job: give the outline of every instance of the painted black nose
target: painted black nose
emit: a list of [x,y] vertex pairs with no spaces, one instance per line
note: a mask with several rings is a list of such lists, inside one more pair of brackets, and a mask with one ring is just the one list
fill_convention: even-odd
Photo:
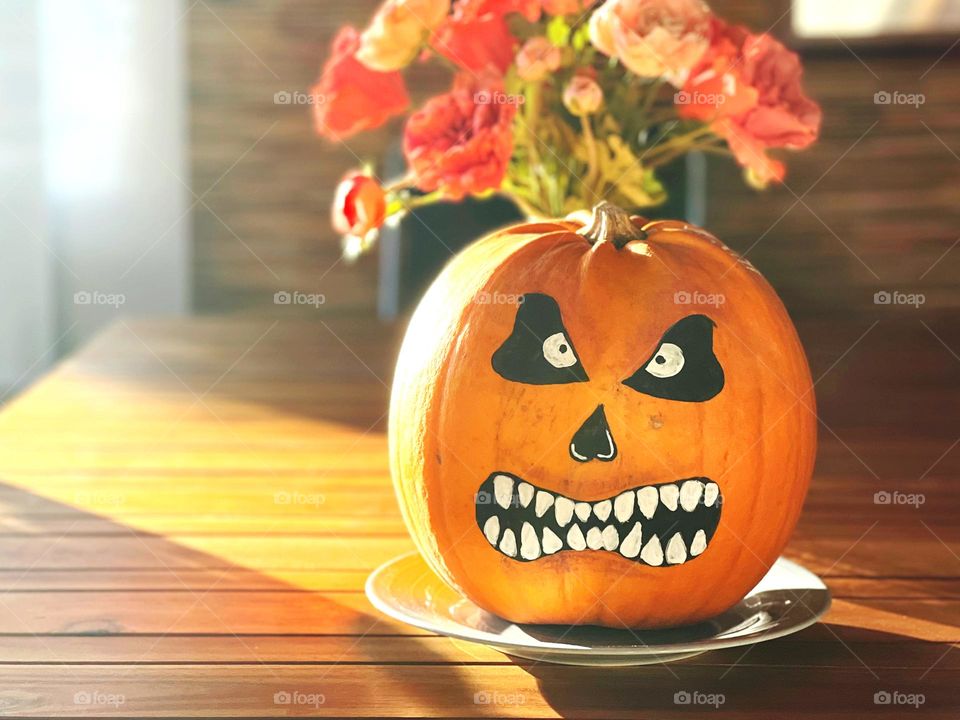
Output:
[[598,405],[594,412],[590,415],[573,436],[569,449],[571,457],[578,462],[587,462],[594,459],[606,462],[613,460],[617,454],[617,449],[605,416],[603,405]]

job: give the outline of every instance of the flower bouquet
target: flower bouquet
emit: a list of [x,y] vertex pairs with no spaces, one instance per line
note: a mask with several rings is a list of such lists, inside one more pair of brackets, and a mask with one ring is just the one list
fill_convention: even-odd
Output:
[[730,156],[743,167],[746,181],[758,188],[783,180],[785,168],[776,151],[804,149],[816,139],[821,121],[820,107],[803,93],[799,58],[775,39],[723,21],[699,0],[385,0],[366,29],[341,28],[314,90],[315,130],[326,139],[339,142],[409,112],[411,103],[401,72],[412,64],[432,61],[446,64],[453,76],[449,92],[430,98],[405,118],[402,149],[409,169],[403,176],[383,183],[372,165],[348,173],[338,188],[332,211],[334,228],[343,235],[345,255],[356,256],[374,244],[379,227],[416,207],[501,192],[530,217],[561,217],[607,200],[632,211],[661,205],[669,194],[657,171],[691,150]]

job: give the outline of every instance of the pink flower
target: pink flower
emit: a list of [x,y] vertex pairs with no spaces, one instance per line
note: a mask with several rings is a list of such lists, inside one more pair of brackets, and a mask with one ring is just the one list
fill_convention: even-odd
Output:
[[691,68],[700,58],[709,45],[710,9],[700,0],[607,0],[590,18],[590,38],[595,47],[609,56],[618,58],[627,68],[638,76],[650,78],[664,78],[678,87],[682,86]]
[[526,42],[518,53],[515,60],[518,75],[522,79],[529,82],[538,82],[551,73],[557,70],[560,66],[562,58],[561,50],[543,37],[538,36],[530,39]]
[[409,107],[409,99],[401,76],[398,72],[383,73],[370,70],[354,57],[360,43],[358,32],[353,27],[343,27],[335,38],[331,55],[324,67],[320,78],[311,91],[319,99],[313,106],[316,132],[332,141],[348,137],[358,132],[380,126],[390,117],[404,112]]
[[450,0],[386,0],[377,11],[369,27],[362,33],[360,48],[356,55],[359,60],[370,69],[385,72],[401,69],[414,59],[434,29],[446,18],[450,8]]
[[331,218],[334,229],[342,235],[363,237],[383,224],[385,218],[386,204],[384,191],[375,179],[360,172],[355,171],[346,175],[338,185],[331,211]]
[[597,82],[592,78],[583,74],[576,74],[569,82],[564,90],[562,98],[565,107],[575,116],[585,116],[595,113],[603,103],[603,91]]
[[804,94],[802,86],[802,68],[799,57],[767,34],[753,35],[741,27],[729,26],[717,20],[714,24],[713,41],[710,49],[692,73],[683,91],[690,103],[678,106],[680,116],[710,122],[713,130],[726,139],[737,160],[748,169],[759,184],[782,180],[786,171],[783,164],[769,157],[765,150],[772,148],[803,149],[815,141],[819,133],[822,115],[819,105]]
[[[457,200],[469,194],[499,187],[505,175],[513,149],[512,122],[517,108],[503,92],[499,81],[490,77],[479,80],[470,75],[460,74],[449,93],[431,99],[408,119],[404,136],[404,152],[418,187],[425,191],[441,190],[446,197]],[[496,97],[505,100],[492,102]]]

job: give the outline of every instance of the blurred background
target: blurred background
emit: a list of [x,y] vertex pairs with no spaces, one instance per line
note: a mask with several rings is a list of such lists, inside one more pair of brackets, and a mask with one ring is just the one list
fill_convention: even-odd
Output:
[[[313,0],[2,0],[0,18],[0,386],[10,395],[101,328],[122,316],[241,313],[372,318],[405,310],[403,301],[386,308],[384,283],[402,283],[390,245],[352,265],[344,262],[327,214],[332,192],[343,172],[369,158],[396,172],[397,123],[334,146],[315,137],[305,100],[338,26],[364,24],[376,6],[375,0],[341,3]],[[744,185],[733,162],[709,159],[702,217],[707,227],[753,262],[776,287],[797,323],[819,376],[857,343],[858,351],[817,388],[833,418],[855,427],[869,396],[875,422],[905,417],[948,438],[942,418],[957,412],[937,387],[957,385],[960,337],[957,323],[960,219],[960,3],[943,0],[840,4],[821,0],[713,0],[718,14],[782,38],[803,55],[808,93],[825,109],[822,137],[811,149],[790,158],[787,184],[759,194]],[[416,69],[409,83],[417,101],[446,87],[446,72]],[[275,294],[296,291],[322,295],[322,304],[278,305]],[[923,303],[884,304],[883,293],[920,294]],[[456,211],[433,226],[442,234],[458,221]],[[895,360],[871,363],[879,352]]]

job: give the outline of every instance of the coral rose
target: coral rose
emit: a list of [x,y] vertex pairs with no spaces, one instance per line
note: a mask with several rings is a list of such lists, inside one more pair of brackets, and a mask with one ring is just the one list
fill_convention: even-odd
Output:
[[404,136],[404,152],[417,186],[424,191],[440,190],[445,197],[458,200],[469,194],[499,187],[505,175],[513,149],[512,121],[517,109],[511,97],[503,93],[498,82],[490,79],[479,80],[465,74],[457,77],[450,92],[431,99],[408,119]]
[[360,172],[355,171],[346,175],[338,185],[331,211],[331,218],[334,229],[342,235],[364,236],[372,230],[379,228],[384,222],[386,210],[385,194],[379,183],[373,178]]
[[538,82],[551,73],[557,70],[560,66],[562,58],[561,50],[544,37],[537,36],[530,39],[526,42],[518,53],[515,61],[518,75],[522,79],[529,82]]
[[710,122],[713,130],[726,139],[737,160],[746,167],[760,184],[784,178],[784,165],[768,157],[765,151],[770,148],[802,149],[814,142],[818,136],[822,115],[820,107],[803,93],[802,68],[798,56],[767,34],[755,35],[740,27],[728,26],[715,19],[712,46],[684,86],[683,95],[691,101],[679,107],[680,116]]
[[361,45],[355,57],[370,69],[385,72],[401,69],[414,59],[432,32],[446,18],[450,8],[450,0],[386,0],[377,11],[370,25],[361,35]]
[[691,68],[708,48],[711,12],[702,0],[608,0],[592,14],[589,26],[590,38],[595,47],[607,55],[618,58],[629,70],[639,76],[649,78],[664,78],[677,87],[682,86]]
[[334,41],[331,55],[324,67],[320,78],[311,91],[320,99],[313,105],[315,126],[317,133],[334,141],[345,138],[363,130],[378,127],[392,116],[403,113],[409,106],[409,99],[401,76],[398,72],[382,73],[371,70],[354,58],[360,43],[359,35],[354,28],[348,26],[341,29]]

